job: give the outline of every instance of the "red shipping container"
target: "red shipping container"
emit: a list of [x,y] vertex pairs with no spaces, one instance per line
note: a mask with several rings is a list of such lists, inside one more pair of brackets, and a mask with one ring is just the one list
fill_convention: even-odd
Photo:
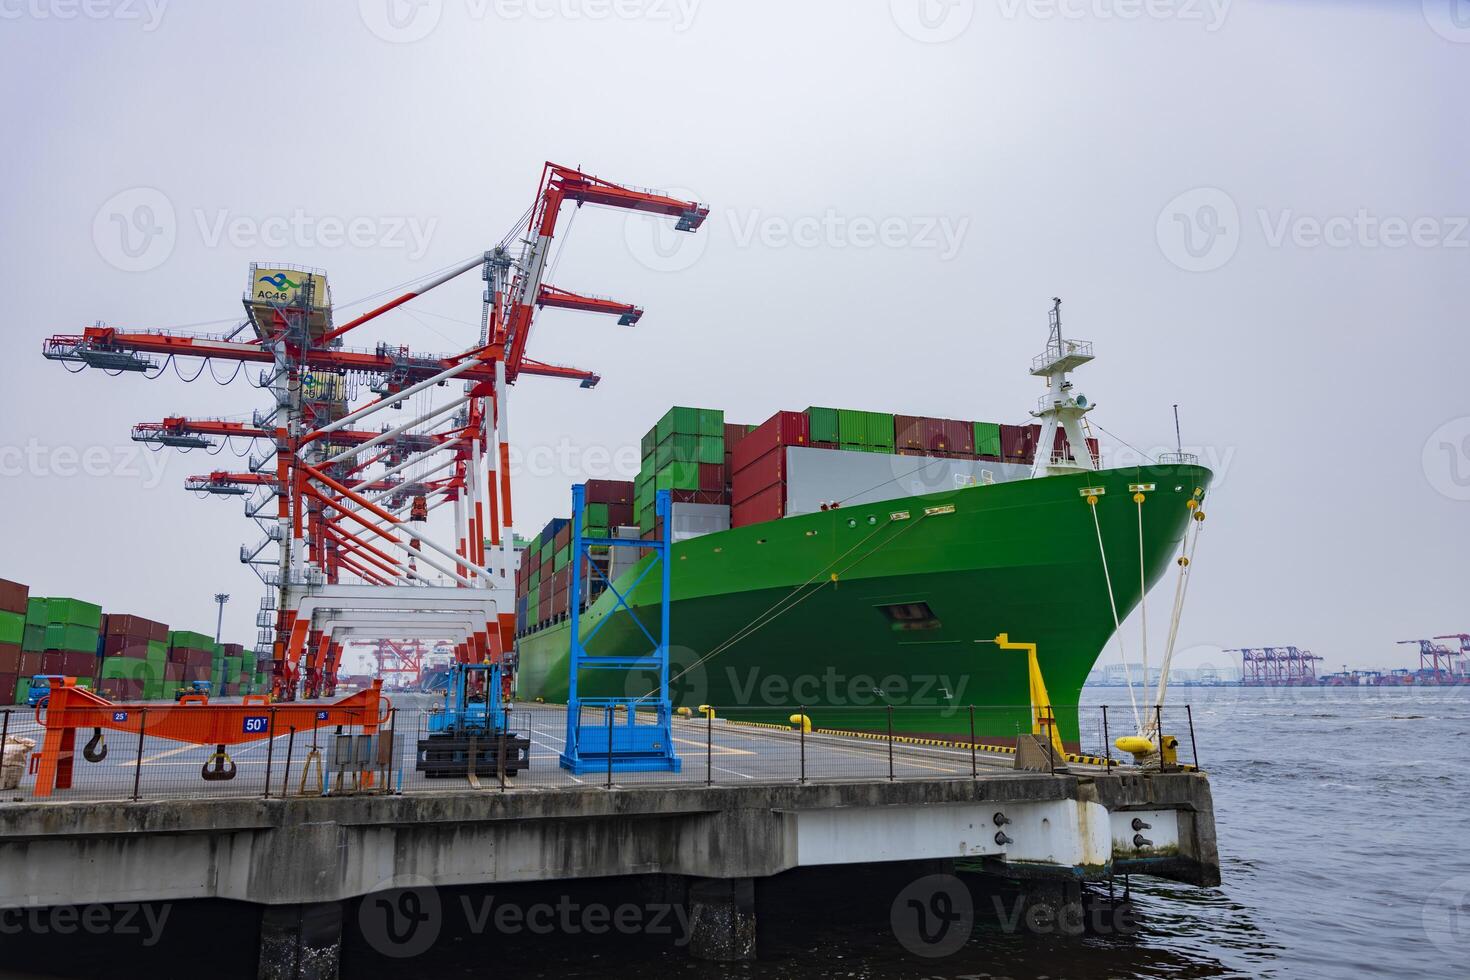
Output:
[[23,614],[27,611],[27,605],[29,594],[29,587],[7,580],[0,579],[0,610]]
[[784,485],[776,485],[767,488],[754,496],[734,505],[732,509],[732,527],[740,527],[780,519],[784,514]]
[[107,614],[103,626],[103,632],[109,636],[129,636],[142,638],[146,641],[154,636],[158,631],[159,624],[137,616],[125,614]]
[[699,484],[698,489],[708,491],[723,491],[727,484],[728,472],[723,464],[700,463],[698,468]]
[[204,651],[187,651],[186,657],[184,661],[185,666],[209,668],[213,659],[211,653]]
[[609,504],[609,527],[628,526],[636,524],[634,512],[634,507],[632,503]]
[[746,437],[750,430],[750,426],[743,424],[725,423],[724,430],[725,452],[727,456],[733,453],[735,446]]
[[572,527],[569,522],[557,532],[554,538],[555,550],[559,551],[572,543]]
[[34,651],[28,652],[22,651],[19,662],[20,666],[19,673],[23,676],[32,676],[43,672],[43,653]]
[[805,445],[810,442],[809,418],[803,413],[779,411],[747,435],[736,447],[732,455],[732,464],[736,473],[751,463],[763,457],[772,450],[780,446]]
[[753,497],[770,487],[784,484],[786,457],[786,446],[777,446],[763,456],[735,472],[732,479],[732,501],[737,504]]
[[183,667],[181,680],[186,682],[193,681],[206,681],[211,679],[209,666],[200,667],[196,666],[187,665]]
[[181,663],[177,663],[170,662],[164,664],[164,673],[163,677],[165,682],[177,682],[182,681],[184,677],[185,665]]
[[[1065,431],[1059,428],[1056,433],[1054,440],[1054,452],[1060,454],[1069,446]],[[1088,450],[1094,460],[1098,459],[1100,448],[1099,439],[1089,436],[1086,440]],[[1079,463],[1088,461],[1079,459]],[[1078,458],[1074,452],[1073,459]]]
[[110,635],[103,638],[103,656],[124,656],[142,658],[146,656],[148,640],[137,636]]
[[12,705],[15,701],[19,675],[15,673],[0,672],[0,705]]
[[1020,426],[1002,424],[1000,428],[1002,457],[1006,462],[1030,463],[1034,461],[1036,447],[1040,436],[1040,425]]
[[37,673],[48,674],[64,674],[63,651],[46,650],[41,655],[41,665]]
[[585,502],[589,504],[597,503],[606,504],[631,504],[634,496],[634,486],[632,482],[609,480],[587,480],[586,485],[586,491]]
[[[19,674],[21,670],[21,647],[16,644],[0,644],[0,674]],[[7,703],[0,699],[0,705]]]
[[936,420],[922,417],[894,415],[895,431],[895,447],[901,454],[903,450],[921,450],[928,451],[940,433],[940,426]]
[[244,648],[242,644],[230,643],[221,644],[224,656],[241,657],[244,653]]
[[96,678],[98,659],[94,654],[83,652],[64,652],[62,656],[62,669],[58,672],[68,676],[90,678]]
[[971,458],[975,455],[974,424],[970,422],[950,420],[938,420],[941,428],[945,454],[950,457]]

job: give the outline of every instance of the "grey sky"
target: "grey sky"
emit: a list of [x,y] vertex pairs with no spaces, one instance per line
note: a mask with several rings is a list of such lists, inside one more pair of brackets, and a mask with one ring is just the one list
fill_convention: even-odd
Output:
[[[648,313],[634,332],[573,313],[543,315],[531,354],[600,371],[598,389],[527,378],[512,401],[513,439],[532,454],[517,486],[518,528],[529,533],[570,505],[566,485],[637,439],[670,403],[717,406],[741,422],[812,404],[1022,422],[1040,390],[1024,369],[1043,341],[1049,297],[1062,295],[1068,334],[1095,341],[1100,357],[1077,378],[1100,407],[1093,420],[1145,451],[1173,448],[1171,403],[1181,403],[1185,442],[1219,470],[1182,640],[1196,663],[1214,647],[1295,642],[1337,664],[1409,663],[1394,640],[1470,628],[1465,554],[1470,538],[1470,399],[1465,388],[1470,136],[1470,11],[1439,0],[1347,4],[1186,0],[766,2],[663,0],[398,3],[220,3],[0,0],[0,75],[6,84],[0,252],[8,304],[0,369],[5,539],[0,575],[190,628],[213,629],[212,592],[233,592],[226,633],[250,642],[259,587],[234,553],[257,534],[234,499],[195,500],[180,488],[184,476],[243,463],[199,454],[133,461],[128,426],[172,413],[231,415],[264,404],[249,386],[67,373],[39,357],[42,338],[102,319],[115,326],[156,327],[236,318],[249,261],[271,258],[327,268],[339,305],[423,274],[492,245],[530,203],[543,160],[578,165],[615,180],[688,192],[714,208],[702,233],[671,253],[640,220],[587,208],[572,221],[551,282],[641,303]],[[477,332],[479,283],[471,277],[353,337],[445,352],[466,346]],[[130,256],[112,214],[137,215],[140,202],[171,232]],[[66,451],[92,449],[95,475],[74,474]],[[564,439],[581,465],[554,463]]]

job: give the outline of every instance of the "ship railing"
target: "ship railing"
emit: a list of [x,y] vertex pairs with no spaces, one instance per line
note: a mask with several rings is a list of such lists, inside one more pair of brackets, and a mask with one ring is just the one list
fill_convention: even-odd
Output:
[[[590,725],[607,731],[606,710],[615,712],[615,728],[627,722],[631,738],[646,737],[658,711],[632,699],[612,708],[586,707],[582,719],[568,719],[564,706],[518,701],[507,708],[509,730],[520,742],[476,741],[465,772],[427,771],[422,744],[443,727],[428,724],[438,708],[389,692],[399,704],[382,717],[357,719],[347,726],[293,731],[276,719],[277,705],[261,705],[259,740],[228,747],[235,778],[220,778],[215,746],[182,744],[147,735],[151,723],[190,706],[174,704],[171,689],[159,700],[141,703],[134,692],[145,680],[107,679],[97,682],[102,695],[131,711],[146,710],[142,736],[109,734],[106,764],[89,764],[80,753],[74,762],[71,786],[55,790],[51,800],[140,800],[407,794],[463,791],[471,775],[484,791],[584,791],[590,787],[788,784],[1003,779],[1016,770],[1019,743],[1031,771],[1089,775],[1198,768],[1199,760],[1190,705],[1145,710],[1141,726],[1128,702],[1057,709],[1054,716],[1025,705],[889,704],[883,691],[848,685],[838,693],[860,702],[835,705],[698,705],[677,710],[672,723],[681,765],[678,772],[613,770],[575,777],[559,765],[562,740]],[[29,798],[37,776],[31,763],[45,739],[45,715],[23,705],[0,710],[0,740],[6,744],[4,783],[8,797]],[[1126,755],[1116,747],[1118,737],[1143,735],[1157,745],[1159,730],[1176,745],[1170,754]],[[215,688],[209,701],[229,703],[250,689]],[[324,703],[340,697],[323,683],[316,693]]]
[[1159,465],[1198,465],[1199,461],[1199,457],[1195,454],[1179,452],[1167,452],[1159,454],[1158,459]]
[[1031,367],[1033,371],[1038,371],[1069,358],[1091,359],[1094,355],[1092,342],[1088,341],[1064,339],[1057,343],[1048,343],[1046,350],[1033,358]]

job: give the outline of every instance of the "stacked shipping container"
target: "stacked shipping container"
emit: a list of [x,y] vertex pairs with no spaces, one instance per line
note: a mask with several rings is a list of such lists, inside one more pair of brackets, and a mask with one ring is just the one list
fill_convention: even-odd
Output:
[[163,696],[164,673],[167,661],[169,632],[166,625],[132,615],[122,614],[108,614],[104,619],[99,682],[99,689],[105,696],[117,700],[153,699]]
[[26,637],[28,594],[26,586],[0,579],[0,704],[12,703],[21,671],[22,651]]
[[[516,574],[518,630],[561,616],[569,610],[573,530],[569,519],[557,518],[549,522],[539,534],[519,548],[520,558]],[[590,480],[585,485],[584,538],[611,538],[616,528],[635,525],[635,487],[632,481]],[[582,573],[586,595],[595,596],[605,585],[584,561]],[[592,549],[592,560],[605,570],[608,548],[599,546]]]
[[[587,534],[609,533],[622,524],[636,523],[643,538],[653,538],[664,533],[654,512],[655,493],[668,489],[675,504],[728,505],[732,528],[785,517],[787,496],[787,448],[806,447],[874,453],[1030,464],[1035,460],[1041,425],[1018,426],[811,406],[804,412],[779,411],[760,426],[726,424],[722,410],[676,407],[671,408],[642,438],[640,472],[631,486],[631,510],[617,509],[629,501],[608,487],[630,487],[612,480],[588,482]],[[556,519],[525,547],[517,574],[517,616],[521,630],[566,614],[571,530],[566,519]],[[1098,441],[1089,438],[1089,450],[1096,456]]]
[[643,437],[641,467],[634,485],[635,516],[643,538],[652,538],[661,532],[656,519],[654,503],[657,490],[669,490],[674,502],[717,504],[729,504],[729,478],[726,427],[723,410],[673,406]]
[[215,645],[207,635],[182,631],[170,633],[166,625],[131,614],[103,614],[100,606],[70,597],[31,597],[27,586],[0,579],[0,704],[26,703],[32,678],[37,675],[68,675],[114,700],[148,700],[171,697],[178,685],[194,680],[209,680],[216,694],[239,694],[261,689],[269,678],[270,662],[267,656],[263,667],[240,644]]
[[785,447],[811,444],[813,439],[810,415],[782,410],[754,429],[740,441],[732,455],[731,526],[738,526],[776,519],[784,515],[785,485]]

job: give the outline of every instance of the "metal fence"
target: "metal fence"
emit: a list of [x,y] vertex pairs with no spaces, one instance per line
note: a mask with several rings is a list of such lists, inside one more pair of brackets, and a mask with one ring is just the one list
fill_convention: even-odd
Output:
[[[150,736],[148,727],[170,713],[194,708],[161,704],[143,709],[139,733],[77,729],[69,751],[70,779],[61,778],[49,795],[38,788],[46,731],[43,713],[23,707],[0,710],[0,734],[7,746],[0,784],[0,801],[133,800],[246,797],[271,798],[462,791],[468,788],[512,792],[604,787],[988,778],[1013,770],[1016,741],[1033,730],[1031,706],[714,707],[708,714],[674,717],[671,729],[679,770],[630,772],[617,767],[574,775],[560,764],[570,730],[564,706],[518,703],[509,712],[509,727],[525,749],[493,739],[460,747],[457,765],[434,765],[429,723],[434,709],[394,707],[384,719],[302,729],[277,724],[274,707],[261,707],[258,738],[220,748]],[[1127,704],[1057,710],[1064,753],[1057,755],[1044,735],[1043,769],[1165,768],[1162,752],[1137,760],[1116,750],[1114,740],[1140,729],[1132,709]],[[1190,705],[1145,710],[1145,725],[1176,740],[1178,765],[1199,767]],[[575,725],[604,726],[609,720],[602,709],[584,709]],[[636,724],[656,720],[639,711]]]

